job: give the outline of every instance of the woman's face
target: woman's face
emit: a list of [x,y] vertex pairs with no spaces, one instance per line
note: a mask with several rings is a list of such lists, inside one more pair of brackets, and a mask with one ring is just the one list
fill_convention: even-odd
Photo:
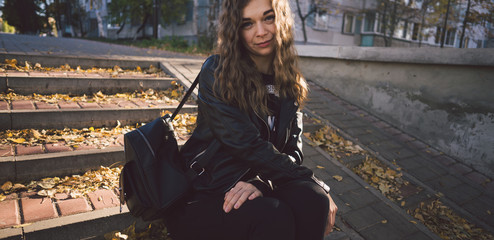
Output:
[[273,55],[275,47],[275,36],[276,32],[275,19],[275,15],[270,0],[251,0],[242,11],[242,22],[240,30],[241,38],[244,45],[253,59],[266,58],[271,58]]

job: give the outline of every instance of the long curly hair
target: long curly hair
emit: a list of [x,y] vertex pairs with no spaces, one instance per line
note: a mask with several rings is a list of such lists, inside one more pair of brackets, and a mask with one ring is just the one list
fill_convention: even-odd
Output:
[[[242,22],[242,11],[251,0],[223,0],[223,10],[219,20],[218,39],[216,51],[219,56],[219,66],[215,72],[216,80],[214,86],[218,98],[247,112],[251,109],[258,113],[265,114],[269,114],[269,110],[267,106],[267,91],[260,72],[258,72],[254,63],[249,56],[248,51],[242,43],[240,31]],[[293,98],[301,107],[307,96],[307,84],[297,66],[297,55],[294,45],[292,13],[289,6],[288,0],[271,0],[275,16],[275,22],[276,30],[273,66],[275,78],[275,86],[278,90],[281,97]]]

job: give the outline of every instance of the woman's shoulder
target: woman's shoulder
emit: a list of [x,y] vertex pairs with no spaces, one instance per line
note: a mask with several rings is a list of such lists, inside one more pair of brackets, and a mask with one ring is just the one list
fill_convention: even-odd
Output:
[[218,66],[219,64],[219,55],[215,54],[208,57],[203,64],[202,69],[203,70],[208,70],[214,72]]

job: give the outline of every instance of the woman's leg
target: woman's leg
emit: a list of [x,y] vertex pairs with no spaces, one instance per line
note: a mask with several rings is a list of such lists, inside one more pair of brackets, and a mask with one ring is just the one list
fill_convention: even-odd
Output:
[[293,181],[277,188],[273,193],[273,197],[287,204],[291,209],[295,218],[295,231],[296,239],[301,240],[320,240],[324,238],[324,234],[329,208],[329,200],[325,191],[320,186],[313,182],[307,181]]
[[202,200],[196,203],[189,205],[182,211],[177,213],[175,219],[175,227],[171,223],[169,227],[174,240],[193,239],[244,239],[267,240],[280,239],[287,240],[294,239],[294,230],[295,228],[293,215],[289,207],[276,199],[267,197],[260,197],[253,200],[246,201],[239,209],[235,209],[226,214],[223,210],[223,196]]

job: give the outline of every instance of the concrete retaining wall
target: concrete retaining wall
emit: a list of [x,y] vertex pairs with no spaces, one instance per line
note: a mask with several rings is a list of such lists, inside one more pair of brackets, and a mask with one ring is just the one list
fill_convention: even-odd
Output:
[[317,82],[342,98],[365,109],[369,112],[451,156],[469,165],[490,177],[494,177],[494,49],[451,49],[429,48],[379,48],[312,46],[297,46],[300,57],[300,66],[306,78]]

